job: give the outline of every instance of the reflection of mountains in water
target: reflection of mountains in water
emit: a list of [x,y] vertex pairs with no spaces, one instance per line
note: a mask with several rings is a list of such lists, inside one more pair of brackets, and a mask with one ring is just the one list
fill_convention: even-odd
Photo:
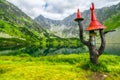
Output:
[[[50,47],[36,46],[29,46],[27,47],[16,49],[13,50],[13,49],[4,50],[0,51],[0,55],[7,55],[5,54],[10,55],[16,55],[25,54],[29,54],[31,56],[37,56],[35,57],[40,56],[55,55],[56,54],[73,54],[71,53],[77,54],[81,53],[88,52],[84,47],[68,47],[62,46],[52,47],[48,46]],[[107,54],[120,55],[120,52],[119,54],[120,50],[120,42],[119,44],[117,43],[107,43],[106,45],[105,52],[103,53]]]
[[119,55],[120,57],[120,43],[108,43],[106,44],[105,53],[108,54]]
[[[120,57],[120,43],[106,43],[106,46],[104,52],[106,54],[119,55]],[[98,42],[97,46],[100,45]]]
[[105,52],[107,53],[111,53],[116,55],[120,55],[120,28],[117,28],[119,29],[115,29],[117,30],[113,32],[109,32],[107,35],[106,33],[106,47]]
[[49,55],[62,54],[68,54],[75,53],[76,54],[80,53],[85,52],[85,49],[84,48],[76,47],[61,47],[63,46],[59,47],[61,46],[57,47],[45,47],[45,48],[33,46],[31,47],[27,47],[22,51],[25,52],[33,56],[44,56]]
[[85,48],[78,46],[79,47],[75,47],[69,46],[71,47],[66,46],[68,47],[64,46],[59,46],[55,47],[47,46],[49,47],[37,46],[30,46],[22,48],[15,50],[12,49],[1,51],[1,54],[4,55],[4,54],[7,55],[5,54],[10,55],[19,55],[25,53],[23,54],[28,54],[32,56],[45,56],[49,55],[62,54],[68,54],[75,53],[76,54],[81,53],[86,51]]

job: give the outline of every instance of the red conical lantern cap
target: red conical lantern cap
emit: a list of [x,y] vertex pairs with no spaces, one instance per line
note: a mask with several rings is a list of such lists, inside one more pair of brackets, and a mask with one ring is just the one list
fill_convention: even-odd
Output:
[[81,14],[79,9],[78,9],[76,18],[81,18]]
[[94,30],[105,29],[105,27],[98,21],[94,12],[94,3],[92,3],[92,7],[90,8],[91,12],[91,21],[89,25],[86,29],[86,30],[91,31],[89,30]]
[[80,10],[78,8],[77,15],[75,21],[82,20],[84,19],[81,17],[81,15]]

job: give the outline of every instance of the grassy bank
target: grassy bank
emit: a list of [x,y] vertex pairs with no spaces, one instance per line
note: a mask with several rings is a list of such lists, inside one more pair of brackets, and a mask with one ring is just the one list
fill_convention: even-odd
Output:
[[0,56],[0,80],[120,80],[120,75],[119,77],[120,71],[120,57],[118,56],[106,55],[102,55],[99,59],[99,63],[97,66],[93,66],[95,65],[89,63],[89,55],[87,54],[79,54],[61,55],[50,56],[40,57],[32,57],[28,55],[22,54],[23,55],[15,56]]

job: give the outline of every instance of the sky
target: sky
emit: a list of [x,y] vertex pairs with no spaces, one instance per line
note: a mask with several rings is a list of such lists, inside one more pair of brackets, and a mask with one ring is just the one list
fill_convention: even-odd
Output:
[[84,10],[88,10],[90,7],[92,2],[94,2],[95,6],[95,8],[100,8],[110,6],[116,4],[120,2],[120,0],[6,0],[9,2],[13,3],[15,5],[29,16],[34,19],[36,17],[40,15],[42,15],[47,18],[49,18],[55,20],[61,20],[70,15],[76,12],[78,8],[79,8],[82,13]]

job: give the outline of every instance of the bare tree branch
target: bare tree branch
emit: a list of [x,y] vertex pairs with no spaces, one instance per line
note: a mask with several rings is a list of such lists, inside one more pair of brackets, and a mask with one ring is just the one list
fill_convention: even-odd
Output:
[[110,32],[117,31],[115,30],[110,30],[103,33],[106,34]]
[[98,49],[99,55],[101,55],[105,48],[106,40],[105,39],[105,35],[103,31],[104,30],[99,30],[100,35],[101,39],[101,44],[99,50]]
[[89,42],[84,40],[83,33],[83,26],[81,22],[81,21],[78,22],[79,28],[79,33],[80,41],[84,44],[88,46],[89,44]]

